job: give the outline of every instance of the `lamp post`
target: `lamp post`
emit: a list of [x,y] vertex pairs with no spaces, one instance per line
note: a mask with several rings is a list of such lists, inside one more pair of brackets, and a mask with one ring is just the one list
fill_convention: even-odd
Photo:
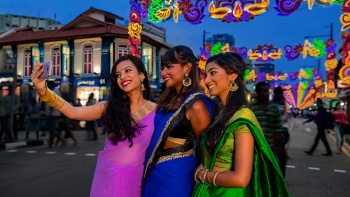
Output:
[[205,46],[206,34],[211,32],[205,32],[207,31],[203,30],[203,49]]

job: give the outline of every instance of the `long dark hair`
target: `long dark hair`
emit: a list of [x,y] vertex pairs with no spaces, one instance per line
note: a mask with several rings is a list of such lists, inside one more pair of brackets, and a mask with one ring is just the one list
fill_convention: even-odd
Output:
[[102,117],[103,127],[102,134],[107,134],[109,139],[111,139],[115,146],[119,141],[123,141],[128,140],[130,143],[130,148],[133,144],[132,138],[136,137],[140,132],[141,125],[138,125],[132,117],[130,113],[130,99],[122,89],[118,86],[116,74],[116,68],[119,63],[123,61],[130,60],[135,66],[139,73],[143,73],[145,77],[143,81],[144,86],[146,90],[143,93],[143,97],[148,100],[150,96],[150,90],[149,81],[147,76],[147,72],[143,63],[140,59],[134,56],[130,55],[124,55],[117,60],[114,64],[110,76],[110,91],[107,102],[105,111]]
[[206,146],[209,152],[213,153],[215,147],[220,140],[222,136],[224,131],[228,125],[229,121],[232,117],[242,106],[247,105],[248,107],[248,103],[246,99],[246,91],[244,83],[244,74],[246,69],[246,65],[244,61],[241,56],[236,53],[228,52],[230,53],[222,53],[215,55],[211,57],[207,60],[207,64],[211,62],[215,63],[219,66],[224,69],[227,74],[231,74],[236,73],[238,75],[235,82],[239,88],[235,91],[229,91],[229,94],[227,96],[227,103],[225,107],[221,111],[217,118],[218,118],[217,122],[208,128],[205,134],[205,140]]
[[197,64],[197,59],[194,55],[192,50],[186,46],[180,45],[172,48],[167,51],[161,58],[161,67],[163,68],[170,64],[179,64],[183,66],[189,63],[193,64],[189,73],[189,77],[192,81],[191,85],[186,87],[182,85],[179,93],[176,93],[176,91],[173,87],[165,89],[158,102],[158,106],[157,111],[158,111],[164,107],[166,112],[173,111],[179,108],[184,98],[189,92],[193,91],[197,91],[201,90],[199,83],[199,76]]

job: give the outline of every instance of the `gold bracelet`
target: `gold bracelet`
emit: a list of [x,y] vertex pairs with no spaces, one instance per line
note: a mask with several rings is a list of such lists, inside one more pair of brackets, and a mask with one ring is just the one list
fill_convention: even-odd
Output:
[[205,183],[206,177],[209,170],[207,169],[205,169],[203,177],[202,183]]
[[199,181],[198,181],[196,176],[199,170],[201,170],[201,168],[199,168],[195,171],[194,176],[194,178],[195,182],[199,183]]
[[215,182],[216,180],[217,175],[221,172],[216,172],[213,178],[213,181],[212,182],[214,186],[217,186]]
[[45,93],[43,95],[39,95],[40,99],[45,102],[50,106],[57,110],[61,109],[64,105],[65,102],[63,98],[60,97],[52,91],[46,87],[47,88]]

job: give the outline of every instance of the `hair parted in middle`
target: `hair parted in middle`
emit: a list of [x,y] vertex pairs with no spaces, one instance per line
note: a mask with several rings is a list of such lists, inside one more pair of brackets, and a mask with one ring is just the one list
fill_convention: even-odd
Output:
[[107,134],[109,139],[111,140],[115,146],[119,141],[123,141],[128,140],[130,143],[130,148],[133,144],[132,138],[136,137],[140,133],[140,129],[144,126],[137,124],[130,114],[130,99],[126,94],[119,86],[117,82],[116,71],[118,64],[122,62],[127,60],[131,61],[136,68],[139,73],[143,73],[145,77],[143,82],[145,89],[142,93],[144,98],[145,99],[149,100],[150,96],[150,88],[149,81],[147,76],[147,72],[143,63],[139,58],[129,54],[121,57],[115,62],[112,68],[110,76],[110,90],[107,102],[105,111],[102,117],[103,128],[102,134]]
[[183,45],[179,45],[172,48],[168,50],[165,54],[161,56],[161,64],[162,70],[166,66],[170,64],[180,64],[182,67],[189,63],[192,65],[188,76],[192,81],[191,85],[187,86],[182,86],[179,93],[176,93],[176,89],[172,87],[170,88],[166,88],[159,100],[157,110],[158,111],[163,108],[165,109],[165,112],[173,111],[178,109],[182,103],[182,101],[189,92],[194,91],[199,91],[202,89],[199,84],[199,73],[197,63],[197,59],[194,55],[192,50],[188,47]]
[[246,69],[246,65],[243,59],[239,54],[231,52],[225,53],[220,53],[211,57],[207,60],[206,64],[212,62],[223,68],[228,75],[235,73],[239,76],[234,80],[238,87],[237,91],[229,91],[227,98],[227,104],[222,109],[217,118],[218,120],[211,126],[207,130],[205,134],[205,143],[208,150],[211,154],[213,152],[215,147],[220,140],[225,130],[228,125],[229,121],[236,112],[243,106],[249,106],[246,97],[246,90],[244,82],[244,74]]

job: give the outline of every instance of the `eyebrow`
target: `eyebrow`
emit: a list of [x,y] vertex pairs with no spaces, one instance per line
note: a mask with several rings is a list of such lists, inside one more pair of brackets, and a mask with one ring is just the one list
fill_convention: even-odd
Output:
[[[128,66],[123,69],[122,70],[122,71],[128,68],[133,68],[130,66]],[[116,71],[116,73],[119,72],[121,71]]]
[[211,68],[207,71],[205,72],[210,72],[212,70],[217,69],[219,68]]

